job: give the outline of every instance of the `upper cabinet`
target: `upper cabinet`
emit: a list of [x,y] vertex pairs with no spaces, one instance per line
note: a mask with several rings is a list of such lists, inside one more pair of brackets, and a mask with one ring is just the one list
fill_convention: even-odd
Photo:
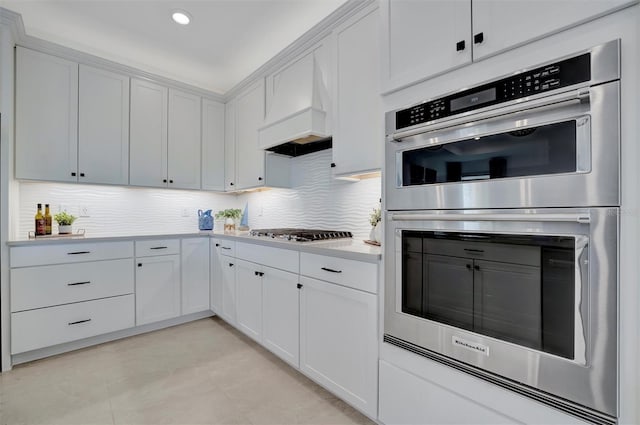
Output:
[[166,187],[168,182],[167,175],[167,155],[168,137],[167,132],[168,98],[168,88],[145,80],[131,79],[131,111],[130,134],[130,185],[161,187]]
[[333,45],[334,61],[333,97],[334,101],[333,116],[333,175],[351,175],[380,169],[382,165],[383,129],[381,119],[382,115],[379,82],[380,51],[378,40],[378,25],[379,21],[378,8],[374,7],[365,10],[344,23],[334,31],[334,41]]
[[237,190],[265,186],[265,152],[258,148],[258,128],[262,126],[265,115],[265,92],[264,79],[260,78],[236,97],[235,139],[236,159],[236,171],[237,183],[233,186]]
[[78,134],[79,141],[78,154],[78,181],[89,183],[102,183],[124,185],[128,184],[129,176],[129,77],[108,71],[86,66],[80,64],[79,73],[79,111]]
[[202,189],[206,190],[221,191],[225,191],[225,106],[223,103],[207,99],[202,99]]
[[381,80],[383,93],[396,90],[503,51],[568,28],[634,2],[634,0],[594,0],[580,3],[578,7],[574,0],[461,0],[457,1],[437,0],[426,1],[404,0],[381,0],[382,59]]
[[77,181],[78,167],[77,155],[78,149],[78,64],[49,55],[18,47],[16,51],[16,106],[15,135],[16,139],[15,160],[15,174],[18,179],[50,180],[54,181],[71,182]]
[[225,104],[225,123],[224,138],[225,180],[224,187],[225,191],[232,191],[236,189],[236,106],[237,100],[233,99]]
[[168,179],[170,188],[191,189],[200,189],[201,185],[201,97],[173,89],[169,89],[168,140]]

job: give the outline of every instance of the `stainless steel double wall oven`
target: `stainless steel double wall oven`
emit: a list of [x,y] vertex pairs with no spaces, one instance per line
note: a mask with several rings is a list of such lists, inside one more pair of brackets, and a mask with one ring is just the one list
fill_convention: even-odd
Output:
[[618,221],[620,201],[620,41],[615,40],[568,57],[553,60],[474,87],[387,114],[385,193],[386,198],[385,285],[385,341],[415,352],[552,405],[594,423],[615,423],[618,411],[617,340]]

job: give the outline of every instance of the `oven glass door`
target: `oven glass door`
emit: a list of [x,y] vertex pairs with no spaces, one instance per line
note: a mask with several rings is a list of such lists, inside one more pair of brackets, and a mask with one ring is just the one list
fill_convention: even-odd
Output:
[[405,230],[401,232],[402,246],[402,312],[555,355],[574,360],[576,331],[575,316],[576,296],[580,294],[576,287],[576,265],[587,261],[587,237],[564,236],[427,231],[413,231]]

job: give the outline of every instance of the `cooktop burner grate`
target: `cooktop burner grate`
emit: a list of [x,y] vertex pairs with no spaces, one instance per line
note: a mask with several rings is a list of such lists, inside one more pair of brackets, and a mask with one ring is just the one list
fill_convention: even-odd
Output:
[[253,229],[249,232],[251,236],[258,236],[276,238],[294,241],[303,242],[327,240],[347,238],[352,238],[352,233],[345,231],[322,230],[308,229],[284,228],[277,229]]

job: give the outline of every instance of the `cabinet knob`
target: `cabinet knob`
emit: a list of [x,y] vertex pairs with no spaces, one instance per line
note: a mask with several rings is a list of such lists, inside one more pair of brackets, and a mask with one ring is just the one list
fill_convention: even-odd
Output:
[[298,283],[297,285],[297,289],[300,289],[304,286],[302,284]]
[[465,50],[466,45],[465,40],[463,40],[456,43],[456,51],[461,51]]
[[218,243],[216,243],[215,246],[218,247],[221,245]]
[[85,173],[80,173],[80,177],[85,177]]
[[71,176],[76,176],[76,172],[71,172]]
[[484,37],[483,32],[481,32],[474,35],[474,42],[475,44],[479,44],[483,42],[484,41]]
[[235,265],[233,263],[229,263],[229,267],[231,267]]
[[335,168],[336,166],[336,164],[332,162],[331,164],[331,168]]
[[466,268],[469,270],[473,269],[471,268],[473,267],[469,264],[466,264]]
[[172,184],[173,182],[173,180],[169,180],[169,183]]
[[259,276],[259,272],[258,271],[254,271],[254,275],[257,276]]
[[142,267],[142,263],[138,263],[137,265],[138,267]]
[[167,183],[167,179],[163,179],[163,183]]
[[474,265],[474,270],[478,271],[480,270],[480,266],[478,265]]
[[230,186],[234,186],[234,183],[232,182],[230,182]]
[[264,179],[262,177],[258,177],[258,181],[262,181]]

